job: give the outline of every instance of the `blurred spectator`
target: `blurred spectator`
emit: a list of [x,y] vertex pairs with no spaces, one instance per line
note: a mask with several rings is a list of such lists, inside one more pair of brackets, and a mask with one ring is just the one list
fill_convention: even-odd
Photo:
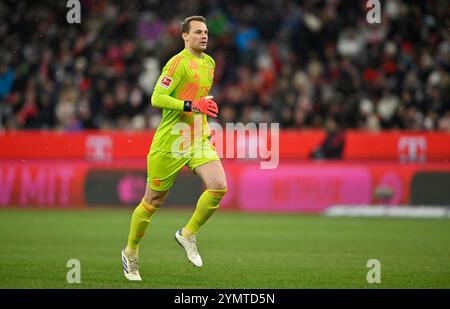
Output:
[[13,84],[14,78],[14,71],[5,64],[7,63],[0,63],[0,100],[6,97],[10,92]]
[[337,121],[331,117],[328,117],[325,122],[326,134],[324,139],[317,149],[313,150],[310,157],[314,159],[338,159],[342,158],[342,154],[344,146],[344,136],[343,132],[339,127]]
[[382,1],[382,23],[372,25],[367,23],[365,1],[326,0],[294,1],[237,0],[191,1],[130,0],[122,3],[110,0],[98,1],[81,0],[82,16],[81,24],[67,24],[65,1],[19,1],[7,0],[0,3],[0,129],[41,129],[78,130],[99,128],[118,129],[149,129],[157,127],[161,116],[159,111],[152,108],[149,101],[162,64],[173,54],[182,48],[179,24],[187,15],[205,15],[211,35],[207,52],[216,60],[215,82],[212,92],[221,108],[219,122],[279,122],[282,128],[322,128],[337,118],[342,129],[381,130],[397,129],[450,131],[450,7],[444,0],[398,0]]

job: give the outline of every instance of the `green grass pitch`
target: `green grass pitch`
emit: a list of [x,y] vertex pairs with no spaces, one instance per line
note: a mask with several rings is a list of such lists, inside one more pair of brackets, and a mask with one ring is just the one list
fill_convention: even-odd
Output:
[[[165,207],[156,214],[141,246],[141,267],[142,283],[127,282],[123,276],[120,253],[126,241],[132,209],[60,210],[0,210],[0,288],[244,288],[273,288],[277,289],[326,288],[450,288],[450,219],[342,218],[330,218],[310,215],[245,213],[218,211],[200,232],[198,242],[204,263],[204,268],[195,268],[188,262],[183,250],[173,239],[174,232],[185,223],[192,210],[175,210]],[[65,275],[71,269],[65,266],[69,259],[78,259],[81,264],[81,284],[68,284]],[[369,269],[366,264],[369,259],[378,259],[381,264],[381,284],[369,284],[365,278]]]

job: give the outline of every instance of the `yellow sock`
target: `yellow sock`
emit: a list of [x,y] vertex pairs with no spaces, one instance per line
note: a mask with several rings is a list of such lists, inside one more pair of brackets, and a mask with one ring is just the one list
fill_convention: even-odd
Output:
[[197,234],[200,228],[211,216],[219,206],[219,204],[228,189],[226,188],[223,189],[215,190],[206,189],[203,193],[198,200],[196,208],[191,218],[187,224],[182,231],[182,235],[187,238],[193,234]]
[[151,205],[142,200],[140,204],[136,207],[132,215],[130,230],[128,240],[127,247],[124,254],[131,255],[137,255],[140,240],[141,240],[144,235],[152,216],[157,209]]

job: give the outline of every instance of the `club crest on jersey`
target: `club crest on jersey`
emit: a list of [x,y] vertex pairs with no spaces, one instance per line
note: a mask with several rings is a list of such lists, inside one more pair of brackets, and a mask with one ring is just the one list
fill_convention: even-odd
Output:
[[173,80],[172,79],[172,78],[165,76],[164,76],[161,81],[160,84],[163,87],[167,89],[169,88]]

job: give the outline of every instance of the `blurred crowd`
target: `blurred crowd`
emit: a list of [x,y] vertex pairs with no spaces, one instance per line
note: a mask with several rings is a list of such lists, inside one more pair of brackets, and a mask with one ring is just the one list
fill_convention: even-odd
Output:
[[90,129],[116,129],[135,130],[157,128],[162,112],[152,107],[149,100],[163,64],[184,47],[180,32],[180,22],[188,15],[202,15],[206,17],[210,34],[207,52],[216,60],[215,80],[212,92],[220,108],[219,122],[279,122],[281,128],[323,129],[331,121],[334,127],[377,131],[387,129],[430,130],[450,131],[450,7],[446,0],[381,0],[381,24],[368,24],[366,1],[340,0],[277,1],[267,0],[251,1],[235,0],[137,1],[81,0],[81,24],[69,24],[66,19],[67,12],[66,1],[7,1],[0,1],[0,130],[25,129],[53,129],[67,131]]

